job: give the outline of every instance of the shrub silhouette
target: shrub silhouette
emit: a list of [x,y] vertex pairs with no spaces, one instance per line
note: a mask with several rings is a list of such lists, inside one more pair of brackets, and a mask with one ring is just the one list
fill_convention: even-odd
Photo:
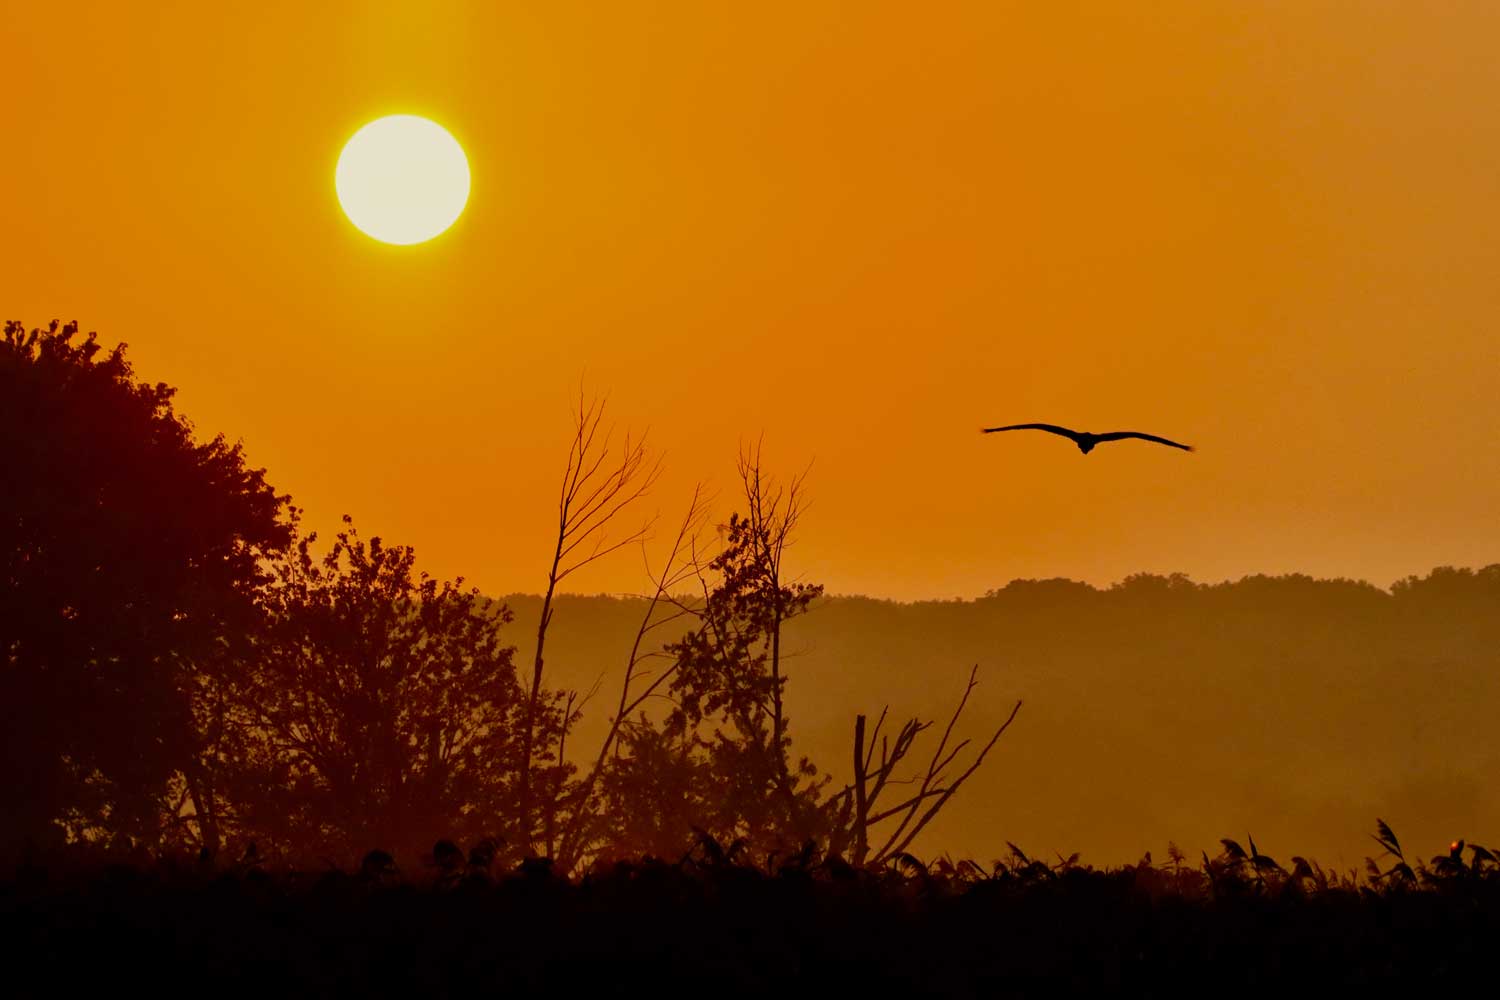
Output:
[[[163,861],[148,867],[113,866],[82,871],[34,866],[24,877],[0,882],[0,932],[13,948],[15,975],[55,968],[52,956],[87,939],[90,960],[69,971],[70,981],[93,987],[157,975],[164,965],[196,985],[233,974],[238,988],[369,994],[419,990],[432,995],[503,991],[507,995],[555,995],[560,982],[575,990],[650,990],[652,995],[802,995],[834,989],[964,996],[1153,995],[1260,995],[1269,987],[1336,992],[1442,989],[1485,981],[1500,913],[1500,877],[1489,851],[1456,841],[1444,857],[1468,853],[1474,861],[1400,888],[1383,879],[1254,877],[1255,857],[1268,857],[1227,837],[1220,855],[1195,868],[1169,848],[1167,863],[1096,869],[1073,856],[1046,862],[1011,844],[1007,857],[992,864],[899,856],[880,868],[855,868],[810,850],[764,865],[704,834],[684,858],[601,862],[577,880],[561,878],[545,859],[529,858],[494,877],[454,883],[417,874],[383,849],[369,852],[354,875],[333,870],[314,880],[295,870],[251,870],[217,875]],[[462,854],[451,841],[433,856]]]

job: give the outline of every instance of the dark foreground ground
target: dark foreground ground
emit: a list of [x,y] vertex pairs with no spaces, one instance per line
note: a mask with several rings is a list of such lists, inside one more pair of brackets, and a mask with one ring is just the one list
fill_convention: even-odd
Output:
[[842,865],[802,865],[768,873],[720,861],[619,865],[574,883],[553,877],[540,865],[495,876],[470,868],[424,869],[409,877],[378,863],[357,874],[202,870],[191,866],[113,867],[63,874],[33,866],[0,883],[0,924],[10,995],[376,996],[941,996],[978,997],[1244,995],[1437,995],[1467,983],[1493,982],[1500,915],[1500,876],[1469,866],[1407,878],[1398,873],[1362,887],[1301,869],[1292,876],[1230,859],[1195,868],[1136,866],[1105,872],[1077,866],[1029,864],[923,872],[915,863],[883,873],[855,872]]

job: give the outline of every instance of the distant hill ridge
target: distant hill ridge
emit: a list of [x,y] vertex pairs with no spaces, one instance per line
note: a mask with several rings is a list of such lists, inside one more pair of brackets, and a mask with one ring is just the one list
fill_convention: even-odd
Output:
[[[934,716],[950,710],[971,664],[982,667],[969,730],[976,735],[1018,696],[1027,705],[987,765],[924,838],[924,849],[988,857],[1011,839],[1028,850],[1079,849],[1100,861],[1132,860],[1148,848],[1160,854],[1170,838],[1189,850],[1248,832],[1271,853],[1278,842],[1353,865],[1367,853],[1369,816],[1382,815],[1416,843],[1439,843],[1462,836],[1495,839],[1500,827],[1500,740],[1492,721],[1500,712],[1500,564],[1476,569],[1443,567],[1383,589],[1367,582],[1292,574],[1201,585],[1182,575],[1134,575],[1106,588],[1064,579],[1017,580],[974,599],[904,602],[858,596],[828,596],[788,626],[790,719],[795,746],[843,781],[855,713]],[[586,691],[604,675],[574,746],[589,747],[603,722],[645,603],[632,597],[567,595],[559,599],[548,645],[548,681]],[[511,640],[527,655],[541,598],[513,593],[501,598],[517,616]]]

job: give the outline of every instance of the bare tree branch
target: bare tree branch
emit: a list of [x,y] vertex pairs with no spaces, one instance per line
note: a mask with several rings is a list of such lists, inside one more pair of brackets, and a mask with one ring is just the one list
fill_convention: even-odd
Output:
[[[965,690],[924,770],[912,777],[900,779],[892,777],[910,753],[917,737],[933,724],[912,719],[903,724],[892,745],[887,737],[880,736],[880,764],[873,771],[875,744],[888,710],[884,708],[874,728],[867,737],[864,716],[856,716],[854,739],[855,783],[829,802],[840,801],[843,796],[854,796],[853,822],[854,864],[879,865],[905,852],[912,842],[978,768],[1015,718],[1022,704],[1019,700],[1006,718],[958,777],[950,782],[944,777],[948,769],[972,741],[964,738],[950,749],[947,745],[977,683],[977,666],[972,669]],[[917,789],[894,806],[877,808],[877,800],[888,785],[906,785],[917,783]],[[869,830],[881,822],[901,817],[878,851],[869,854]]]
[[967,780],[983,763],[987,755],[999,739],[1010,726],[1020,709],[1022,702],[1018,699],[1006,720],[995,732],[989,741],[966,770],[943,791],[937,802],[932,805],[898,847],[894,853],[904,852],[914,839]]
[[[607,402],[600,398],[587,399],[580,389],[573,437],[561,483],[558,508],[558,533],[539,621],[523,733],[521,768],[518,783],[517,841],[526,850],[532,843],[532,761],[535,751],[536,723],[543,678],[546,634],[554,612],[553,603],[559,583],[576,571],[628,545],[641,543],[648,536],[655,519],[649,519],[637,530],[611,539],[610,531],[619,516],[648,493],[662,474],[660,458],[649,462],[644,437],[635,440],[627,434],[617,459],[608,465],[613,430],[601,431]],[[594,540],[590,548],[579,550],[590,537]]]
[[[658,673],[642,691],[632,695],[632,684],[645,675],[639,668],[643,662],[660,654],[655,651],[643,653],[642,648],[647,638],[655,629],[692,613],[671,599],[670,595],[698,571],[691,558],[694,541],[707,516],[709,500],[701,484],[696,487],[660,573],[651,576],[655,585],[628,655],[616,710],[592,766],[573,792],[568,825],[564,832],[558,855],[559,868],[566,872],[573,867],[583,846],[582,835],[595,787],[612,750],[616,745],[621,727],[675,672],[675,663]],[[658,616],[658,608],[675,608],[666,616]],[[650,574],[650,561],[643,545],[643,558]]]

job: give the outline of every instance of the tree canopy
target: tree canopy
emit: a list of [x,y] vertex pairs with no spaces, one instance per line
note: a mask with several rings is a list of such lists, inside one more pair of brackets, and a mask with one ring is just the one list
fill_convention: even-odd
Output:
[[[511,614],[455,580],[442,582],[414,571],[414,549],[361,539],[346,516],[346,528],[320,560],[312,554],[312,535],[299,541],[294,554],[279,563],[265,597],[265,618],[245,670],[229,679],[242,748],[220,759],[240,804],[242,827],[296,849],[349,858],[374,845],[407,851],[432,843],[434,831],[476,840],[490,833],[510,807],[520,754],[519,723],[525,700],[512,657],[500,634]],[[549,745],[558,720],[548,715],[541,728]]]
[[202,443],[172,406],[173,388],[137,381],[122,344],[104,352],[93,333],[80,340],[76,323],[30,330],[8,321],[0,348],[0,468],[4,468],[0,526],[0,775],[10,798],[0,820],[5,836],[46,836],[60,816],[85,824],[107,811],[116,830],[143,830],[155,825],[170,776],[193,754],[186,675],[245,635],[256,594],[268,579],[261,561],[286,549],[294,535],[296,511],[222,434]]

